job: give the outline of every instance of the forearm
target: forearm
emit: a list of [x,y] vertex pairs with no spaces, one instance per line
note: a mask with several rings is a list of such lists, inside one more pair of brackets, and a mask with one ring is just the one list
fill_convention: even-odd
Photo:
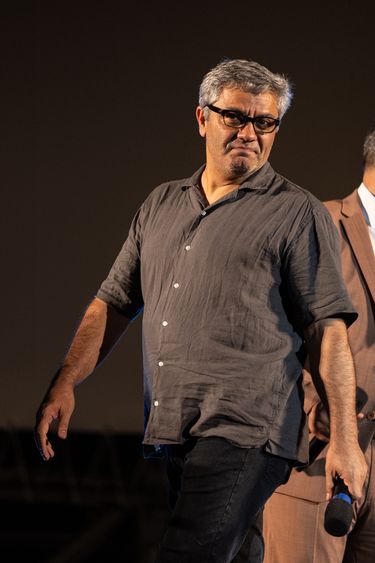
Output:
[[330,440],[336,442],[357,440],[357,428],[355,408],[356,379],[353,360],[348,341],[345,323],[339,319],[329,319],[321,323],[317,323],[310,331],[309,335],[311,356],[310,355],[311,373],[316,388],[329,413],[330,427]]
[[337,319],[326,319],[312,325],[306,332],[306,341],[309,351],[311,374],[316,388],[329,413],[330,436],[325,465],[327,500],[331,498],[335,479],[340,476],[354,498],[359,498],[362,493],[362,488],[367,471],[367,467],[364,456],[359,447],[355,406],[356,382],[354,366],[344,321]]
[[78,385],[93,372],[99,363],[103,361],[126,328],[130,321],[116,312],[100,299],[95,298],[88,307],[73,338],[72,342],[60,368],[55,382],[64,383],[68,383],[74,387]]
[[325,327],[322,338],[319,371],[320,377],[323,383],[328,403],[330,426],[330,440],[339,443],[353,441],[357,442],[357,424],[355,408],[356,380],[353,359],[349,345],[345,323],[342,321],[329,324]]
[[88,375],[93,372],[97,364],[104,337],[107,320],[107,304],[95,298],[88,307],[84,315],[74,336],[71,344],[59,370],[57,380],[60,382],[65,382],[75,386],[82,382]]

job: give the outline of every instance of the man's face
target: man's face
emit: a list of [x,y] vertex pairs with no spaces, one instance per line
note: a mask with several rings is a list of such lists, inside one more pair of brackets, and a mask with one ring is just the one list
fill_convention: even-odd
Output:
[[[224,181],[242,180],[257,170],[268,160],[275,137],[277,128],[271,133],[259,133],[255,132],[253,125],[250,121],[242,129],[234,129],[224,124],[222,116],[210,110],[206,120],[202,108],[198,107],[196,113],[200,135],[206,139],[206,147],[207,169]],[[238,89],[224,89],[213,105],[221,109],[227,109],[234,110],[250,117],[265,116],[275,118],[279,118],[276,97],[270,92],[263,93],[256,96]]]

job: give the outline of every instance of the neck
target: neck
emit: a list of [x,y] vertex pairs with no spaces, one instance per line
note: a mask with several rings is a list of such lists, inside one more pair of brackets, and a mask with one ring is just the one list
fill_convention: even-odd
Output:
[[367,167],[364,172],[363,178],[363,182],[367,189],[375,196],[375,166],[371,166],[373,167]]
[[211,172],[207,166],[202,175],[201,180],[201,184],[207,201],[211,204],[231,192],[239,188],[245,180],[247,176],[243,178],[237,178],[233,179],[227,178],[223,178]]
[[240,183],[228,181],[226,182],[215,181],[205,170],[202,175],[201,181],[202,189],[207,200],[210,205],[219,199],[220,199],[240,186]]

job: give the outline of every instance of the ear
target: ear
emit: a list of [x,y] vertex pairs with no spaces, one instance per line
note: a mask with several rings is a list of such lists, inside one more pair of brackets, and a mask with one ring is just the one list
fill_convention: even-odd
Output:
[[196,117],[198,124],[199,129],[199,133],[203,139],[206,135],[206,119],[204,115],[204,110],[202,107],[198,106],[196,109]]

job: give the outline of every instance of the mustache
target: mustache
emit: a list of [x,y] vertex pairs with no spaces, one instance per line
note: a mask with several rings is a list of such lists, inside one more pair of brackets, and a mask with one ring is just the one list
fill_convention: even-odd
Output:
[[229,152],[231,150],[235,148],[250,148],[256,152],[258,152],[258,147],[254,146],[254,141],[249,142],[238,139],[235,139],[228,142],[225,147],[225,152]]

